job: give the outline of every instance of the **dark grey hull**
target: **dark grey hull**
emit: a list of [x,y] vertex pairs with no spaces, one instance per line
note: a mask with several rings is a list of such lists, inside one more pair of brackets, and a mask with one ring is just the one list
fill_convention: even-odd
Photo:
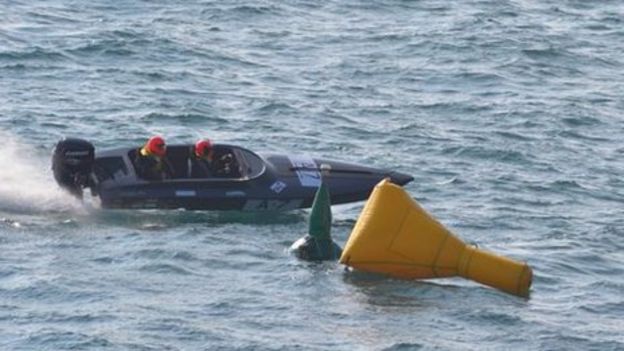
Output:
[[[99,197],[103,208],[132,209],[145,209],[149,208],[203,210],[283,211],[310,207],[321,180],[328,186],[332,204],[341,204],[366,200],[376,184],[384,178],[389,178],[396,184],[403,185],[413,180],[412,176],[382,169],[366,167],[345,163],[302,156],[276,155],[260,156],[248,150],[236,146],[222,145],[235,153],[239,170],[236,177],[214,177],[198,179],[190,179],[182,175],[176,178],[159,181],[147,181],[137,177],[127,155],[131,149],[121,149],[96,153],[94,172],[95,183],[91,186],[92,193]],[[174,159],[181,159],[187,145],[169,146],[168,151]],[[110,160],[123,158],[123,164],[113,167],[107,164]]]

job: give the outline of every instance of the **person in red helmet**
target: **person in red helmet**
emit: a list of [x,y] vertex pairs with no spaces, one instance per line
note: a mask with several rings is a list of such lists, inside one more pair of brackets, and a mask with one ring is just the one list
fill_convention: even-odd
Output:
[[138,150],[135,161],[135,167],[139,177],[149,180],[160,180],[172,178],[172,169],[166,158],[166,144],[164,139],[160,136],[152,136],[143,147]]
[[214,175],[213,167],[214,167],[213,159],[214,153],[212,142],[208,139],[200,139],[192,148],[188,164],[188,173],[190,178],[202,178],[209,177]]

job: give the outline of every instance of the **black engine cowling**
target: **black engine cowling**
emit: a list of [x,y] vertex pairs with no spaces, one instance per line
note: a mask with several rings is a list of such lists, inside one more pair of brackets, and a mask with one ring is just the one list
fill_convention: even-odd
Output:
[[54,150],[52,161],[52,169],[54,174],[54,178],[61,187],[67,190],[73,195],[82,199],[83,188],[88,186],[90,175],[92,171],[94,160],[94,146],[89,142],[82,139],[72,138],[66,138],[59,141]]

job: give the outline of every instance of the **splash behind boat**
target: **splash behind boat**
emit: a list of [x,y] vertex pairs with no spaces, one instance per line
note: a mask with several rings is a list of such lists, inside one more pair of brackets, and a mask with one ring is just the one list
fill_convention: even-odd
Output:
[[259,155],[240,146],[221,144],[214,145],[215,158],[228,160],[222,165],[223,172],[204,178],[190,178],[187,165],[192,145],[167,145],[167,157],[174,171],[171,179],[152,181],[143,179],[138,175],[132,160],[138,148],[119,148],[96,152],[92,144],[82,139],[68,138],[58,142],[55,148],[52,167],[57,184],[81,198],[83,189],[90,189],[91,193],[99,198],[103,208],[149,208],[205,210],[244,210],[249,211],[266,210],[279,211],[310,207],[321,181],[321,174],[331,193],[331,204],[340,204],[365,200],[379,181],[387,177],[396,185],[405,185],[414,179],[409,175],[388,170],[299,155],[279,155],[275,154]]

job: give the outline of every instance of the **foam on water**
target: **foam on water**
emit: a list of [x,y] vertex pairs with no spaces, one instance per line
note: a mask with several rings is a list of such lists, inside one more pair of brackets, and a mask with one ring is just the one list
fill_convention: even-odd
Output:
[[[624,287],[624,203],[623,160],[624,18],[621,1],[457,1],[305,1],[119,1],[15,0],[0,8],[0,174],[0,349],[163,350],[392,350],[441,349],[624,350],[622,323]],[[179,211],[98,211],[83,216],[72,209],[76,202],[58,189],[49,170],[52,144],[64,135],[92,140],[97,149],[138,144],[157,131],[173,144],[206,137],[259,150],[294,152],[396,169],[416,177],[406,188],[429,212],[466,241],[528,263],[534,268],[535,278],[530,299],[518,299],[464,280],[413,282],[345,273],[342,265],[299,262],[287,253],[288,246],[307,231],[306,214],[252,214]],[[333,238],[343,245],[362,208],[362,203],[334,207]]]
[[3,146],[0,150],[0,189],[0,211],[33,213],[78,210],[82,207],[74,198],[60,189],[54,180],[50,168],[49,159],[44,159],[39,156],[39,152],[32,151],[36,146],[25,143],[15,136],[5,133],[0,133],[0,137],[3,141]]

